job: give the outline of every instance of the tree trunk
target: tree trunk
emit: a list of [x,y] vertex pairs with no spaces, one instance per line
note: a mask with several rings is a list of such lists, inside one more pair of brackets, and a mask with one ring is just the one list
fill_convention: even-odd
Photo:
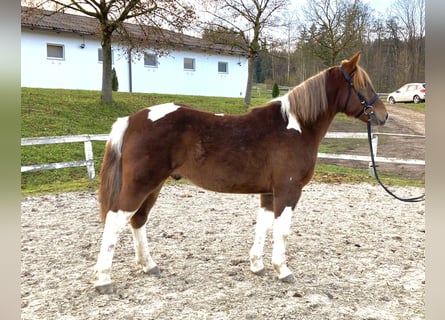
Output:
[[108,104],[112,104],[112,61],[111,38],[111,34],[104,34],[102,44],[102,84],[101,99],[101,103]]
[[251,103],[251,95],[253,80],[253,75],[254,63],[255,57],[249,57],[248,60],[248,75],[246,89],[245,95],[244,102],[246,105],[250,105]]

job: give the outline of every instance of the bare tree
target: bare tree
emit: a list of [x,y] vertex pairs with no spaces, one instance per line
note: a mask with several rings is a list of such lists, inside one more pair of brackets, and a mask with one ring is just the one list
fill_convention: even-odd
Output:
[[[323,22],[322,10],[315,10],[317,4],[323,3],[319,0],[312,0],[305,9],[306,15],[300,14],[301,29],[295,51],[286,45],[293,42],[285,41],[279,46],[269,46],[267,51],[262,52],[256,63],[259,74],[258,81],[272,84],[276,82],[283,84],[287,81],[285,76],[289,60],[293,62],[290,66],[290,83],[298,83],[321,70],[336,63],[341,59],[360,49],[363,53],[361,62],[373,77],[373,83],[378,92],[390,92],[400,87],[404,82],[425,82],[425,31],[424,0],[398,0],[383,14],[357,4],[357,11],[364,10],[366,15],[357,17],[367,23],[361,23],[362,28],[356,28],[353,40],[348,46],[341,47],[346,28],[333,28],[335,19],[339,20],[340,27],[348,15],[349,6],[342,10],[324,10],[333,14]],[[323,42],[335,37],[329,38],[328,26],[332,26],[331,36],[338,32],[338,43],[339,52],[336,58],[331,54],[330,47]],[[283,27],[279,36],[284,39],[286,33],[288,40],[293,33],[288,27],[287,20],[284,16],[281,20]],[[328,2],[322,2],[328,6],[340,5],[332,0]],[[307,10],[311,5],[315,12],[310,14]],[[321,15],[321,21],[316,19],[316,14]],[[347,2],[352,7],[352,1]]]
[[283,21],[281,25],[285,32],[285,44],[284,49],[287,54],[287,75],[286,77],[287,85],[290,85],[291,61],[291,54],[296,48],[298,36],[298,30],[300,26],[298,22],[299,18],[298,19],[298,14],[295,10],[293,11],[285,11],[282,16],[282,21]]
[[393,4],[391,13],[393,22],[399,26],[395,32],[395,37],[400,38],[406,43],[406,52],[405,56],[406,68],[403,68],[405,72],[403,79],[404,82],[409,81],[421,81],[421,75],[424,74],[425,54],[424,50],[425,32],[425,0],[396,0]]
[[[251,104],[251,92],[253,80],[254,63],[262,48],[268,45],[268,28],[277,26],[277,14],[282,10],[286,9],[289,0],[207,0],[204,4],[205,11],[210,17],[209,21],[203,25],[205,29],[216,30],[229,30],[236,36],[230,37],[226,37],[226,44],[239,48],[245,53],[248,59],[248,77],[244,100],[245,104]],[[221,37],[217,37],[215,41],[221,41]]]
[[366,26],[369,24],[370,11],[370,7],[361,0],[354,0],[353,2],[346,0],[310,0],[303,9],[304,13],[307,18],[304,30],[305,39],[313,54],[319,57],[326,65],[331,66],[337,62],[340,52],[345,56],[349,56],[352,50],[359,48],[363,37]]
[[[173,28],[178,31],[181,31],[191,23],[195,17],[193,8],[189,5],[176,0],[65,0],[38,0],[38,2],[33,1],[33,7],[40,8],[50,8],[55,10],[55,12],[62,11],[71,10],[97,19],[99,26],[98,34],[101,41],[103,55],[101,103],[111,104],[112,100],[112,42],[117,40],[131,49],[139,49],[148,44],[145,39],[153,39],[153,33],[157,36],[162,36],[163,32],[163,28]],[[143,37],[134,38],[135,32],[131,29],[139,25],[139,34],[143,33]]]

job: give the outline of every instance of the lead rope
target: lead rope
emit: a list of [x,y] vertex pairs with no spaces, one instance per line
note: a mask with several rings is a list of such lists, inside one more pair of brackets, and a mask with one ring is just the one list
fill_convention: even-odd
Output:
[[401,201],[406,202],[417,202],[424,201],[425,194],[420,195],[420,196],[409,198],[402,198],[396,195],[392,192],[383,184],[378,176],[376,168],[373,149],[372,144],[371,120],[370,118],[371,112],[368,116],[367,128],[368,134],[368,140],[370,149],[372,165],[374,175],[377,181],[388,194]]

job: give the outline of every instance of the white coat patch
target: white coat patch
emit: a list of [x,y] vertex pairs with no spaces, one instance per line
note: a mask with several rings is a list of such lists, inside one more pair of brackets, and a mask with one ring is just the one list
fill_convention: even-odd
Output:
[[146,273],[148,272],[157,266],[151,257],[149,251],[147,239],[146,228],[146,224],[139,228],[140,229],[131,228],[133,236],[135,253],[136,253],[136,263],[142,266],[144,272]]
[[250,268],[252,272],[256,273],[261,271],[264,269],[263,258],[263,251],[266,238],[267,232],[272,228],[274,220],[274,213],[270,211],[265,210],[264,208],[260,208],[258,212],[257,219],[257,223],[255,229],[255,238],[254,243],[250,251]]
[[287,240],[290,232],[292,213],[293,213],[292,208],[288,206],[283,211],[279,217],[274,221],[273,230],[273,239],[274,241],[272,255],[272,263],[273,267],[277,274],[279,279],[283,279],[292,274],[292,273],[286,265],[286,258],[285,253]]
[[118,118],[112,126],[112,129],[110,133],[108,143],[111,143],[112,147],[115,151],[117,153],[120,155],[122,146],[123,138],[125,132],[128,126],[128,122],[129,116],[125,117]]
[[147,108],[151,111],[148,114],[148,119],[149,119],[154,122],[162,118],[168,114],[173,112],[177,110],[180,106],[173,103],[164,103],[166,104],[157,105]]
[[288,120],[288,124],[286,128],[289,129],[293,129],[301,133],[302,131],[297,119],[294,115],[289,112],[290,108],[290,102],[288,96],[288,94],[286,94],[273,100],[271,101],[281,101],[281,110]]
[[97,275],[97,280],[95,283],[96,287],[107,285],[111,283],[111,275],[110,275],[113,256],[118,239],[120,234],[128,223],[130,219],[134,214],[136,212],[128,212],[120,210],[116,212],[110,210],[107,214],[103,233],[101,246],[97,262],[95,268]]

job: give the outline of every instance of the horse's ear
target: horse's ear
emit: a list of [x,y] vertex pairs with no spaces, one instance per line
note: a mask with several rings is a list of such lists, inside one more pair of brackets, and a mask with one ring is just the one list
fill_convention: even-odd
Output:
[[342,62],[342,66],[345,70],[346,72],[351,73],[355,70],[357,66],[360,59],[361,53],[360,51],[355,54],[348,60],[343,60]]

